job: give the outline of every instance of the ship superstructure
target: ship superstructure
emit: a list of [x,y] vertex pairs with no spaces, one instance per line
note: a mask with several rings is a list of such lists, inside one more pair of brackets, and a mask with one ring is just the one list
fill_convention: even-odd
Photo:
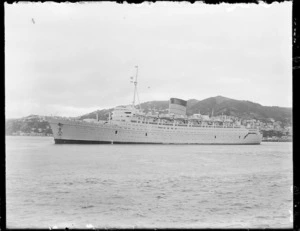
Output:
[[134,95],[132,105],[122,106],[116,107],[109,115],[107,120],[92,120],[86,121],[56,117],[48,117],[47,119],[52,129],[54,139],[56,144],[67,143],[122,144],[260,144],[262,139],[262,135],[259,131],[259,129],[255,124],[241,125],[240,119],[225,116],[211,117],[207,115],[195,114],[191,116],[186,116],[187,101],[173,97],[169,101],[169,108],[168,113],[162,114],[150,115],[143,112],[143,110],[135,105],[135,99],[138,98],[137,91],[137,73],[134,83]]

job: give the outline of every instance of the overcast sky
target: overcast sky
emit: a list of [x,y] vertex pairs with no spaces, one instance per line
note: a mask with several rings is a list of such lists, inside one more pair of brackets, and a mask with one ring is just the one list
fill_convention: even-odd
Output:
[[267,106],[275,106],[292,107],[292,2],[265,4],[229,4],[211,5],[170,2],[166,3],[121,4],[120,3],[23,3],[5,4],[5,84],[6,118],[16,118],[33,114],[46,115],[77,116],[101,109],[130,104],[133,97],[133,87],[129,77],[135,75],[135,66],[139,65],[138,85],[140,102],[155,100],[167,100],[171,97],[200,100],[219,95],[235,99],[252,101]]

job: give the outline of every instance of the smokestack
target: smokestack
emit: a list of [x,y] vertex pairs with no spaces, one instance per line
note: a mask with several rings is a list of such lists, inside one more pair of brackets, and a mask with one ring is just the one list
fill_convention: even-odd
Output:
[[169,102],[169,113],[174,113],[176,115],[181,115],[185,116],[186,115],[186,111],[187,101],[185,101],[181,99],[175,98],[171,98]]

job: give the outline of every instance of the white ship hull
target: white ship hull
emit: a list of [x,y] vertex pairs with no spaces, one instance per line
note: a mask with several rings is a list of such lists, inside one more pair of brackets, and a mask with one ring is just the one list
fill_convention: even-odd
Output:
[[134,123],[120,122],[117,124],[103,121],[94,123],[50,117],[48,120],[52,129],[54,139],[56,144],[65,143],[91,143],[128,144],[261,144],[262,136],[257,129],[249,129],[242,127],[198,127],[178,126],[172,125],[170,126],[157,124],[143,123]]

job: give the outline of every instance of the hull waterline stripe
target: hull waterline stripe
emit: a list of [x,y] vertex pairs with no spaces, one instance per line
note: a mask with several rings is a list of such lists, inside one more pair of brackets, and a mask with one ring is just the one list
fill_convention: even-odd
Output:
[[113,141],[103,141],[85,140],[76,140],[58,139],[53,139],[55,140],[55,144],[164,144],[169,145],[167,144],[184,145],[258,145],[261,143],[171,143],[153,142],[152,143],[146,142],[131,142]]

